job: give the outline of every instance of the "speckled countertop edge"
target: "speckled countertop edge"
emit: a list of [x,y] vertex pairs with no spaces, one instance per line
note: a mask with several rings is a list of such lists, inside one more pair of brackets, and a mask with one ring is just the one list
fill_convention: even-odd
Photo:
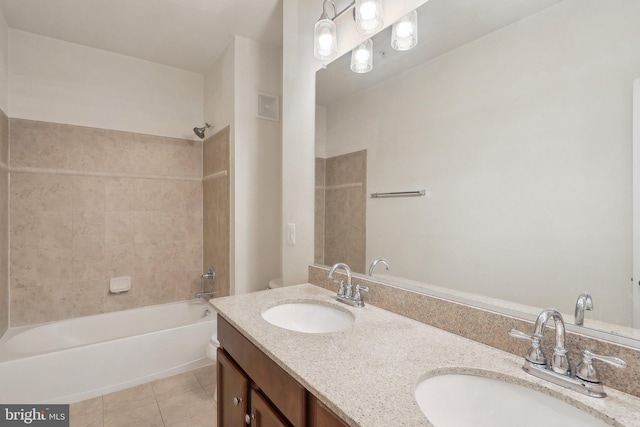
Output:
[[[640,426],[640,399],[607,387],[608,398],[602,399],[590,398],[528,375],[521,370],[522,358],[369,305],[361,309],[353,308],[336,302],[332,292],[310,284],[295,286],[215,299],[209,301],[221,315],[314,395],[352,426],[430,426],[413,397],[414,389],[421,380],[430,376],[448,373],[465,373],[485,376],[523,385],[547,393],[587,412],[611,425],[631,427]],[[348,310],[356,317],[353,326],[344,331],[326,334],[308,334],[285,330],[270,324],[263,319],[261,314],[264,309],[277,303],[297,299],[318,301]]]

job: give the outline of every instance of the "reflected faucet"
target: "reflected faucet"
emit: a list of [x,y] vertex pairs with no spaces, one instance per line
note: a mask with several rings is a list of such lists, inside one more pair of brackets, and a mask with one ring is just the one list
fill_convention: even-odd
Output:
[[589,311],[593,310],[593,303],[591,295],[587,293],[583,293],[579,295],[579,296],[576,302],[575,310],[574,314],[575,320],[575,325],[579,326],[583,326],[584,320],[584,310],[589,310]]
[[389,261],[383,258],[379,258],[375,260],[374,260],[371,265],[369,269],[368,274],[369,276],[373,276],[373,273],[376,266],[380,263],[384,264],[386,266],[386,270],[390,269]]

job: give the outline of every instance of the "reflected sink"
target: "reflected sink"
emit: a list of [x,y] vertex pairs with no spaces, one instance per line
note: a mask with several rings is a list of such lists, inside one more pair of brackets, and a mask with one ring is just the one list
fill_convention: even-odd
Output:
[[308,333],[326,333],[342,331],[350,327],[353,323],[355,319],[352,313],[328,305],[310,302],[294,302],[280,304],[269,308],[263,311],[262,316],[266,321],[278,327],[294,331]]
[[543,393],[522,386],[480,376],[456,374],[449,374],[431,377],[420,382],[414,393],[418,405],[434,427],[462,427],[466,426],[483,427],[511,427],[516,425],[520,427],[559,427],[580,426],[607,427],[606,423],[560,400]]

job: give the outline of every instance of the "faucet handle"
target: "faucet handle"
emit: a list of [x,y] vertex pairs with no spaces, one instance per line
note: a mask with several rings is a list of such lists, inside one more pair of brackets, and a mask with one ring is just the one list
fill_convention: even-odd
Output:
[[344,280],[333,280],[333,282],[338,284],[340,285],[337,295],[343,297],[345,296],[345,289]]
[[600,381],[596,370],[592,363],[594,359],[601,361],[618,368],[625,368],[628,364],[623,360],[615,357],[599,355],[584,349],[582,361],[576,368],[576,376],[583,380],[594,383],[599,383]]
[[361,292],[369,292],[369,288],[368,286],[364,286],[357,284],[355,288],[354,297],[353,296],[354,301],[362,301],[362,297]]
[[546,359],[542,351],[540,344],[542,337],[535,334],[531,335],[525,333],[518,330],[512,328],[508,331],[509,335],[515,338],[519,339],[530,340],[532,344],[530,349],[525,357],[529,362],[540,365],[546,365]]

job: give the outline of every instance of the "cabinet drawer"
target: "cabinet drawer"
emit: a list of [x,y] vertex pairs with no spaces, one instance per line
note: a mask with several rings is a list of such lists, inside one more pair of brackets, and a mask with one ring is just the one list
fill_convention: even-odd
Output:
[[218,339],[221,345],[247,374],[253,382],[262,392],[294,426],[304,426],[306,417],[306,390],[294,379],[218,314]]

